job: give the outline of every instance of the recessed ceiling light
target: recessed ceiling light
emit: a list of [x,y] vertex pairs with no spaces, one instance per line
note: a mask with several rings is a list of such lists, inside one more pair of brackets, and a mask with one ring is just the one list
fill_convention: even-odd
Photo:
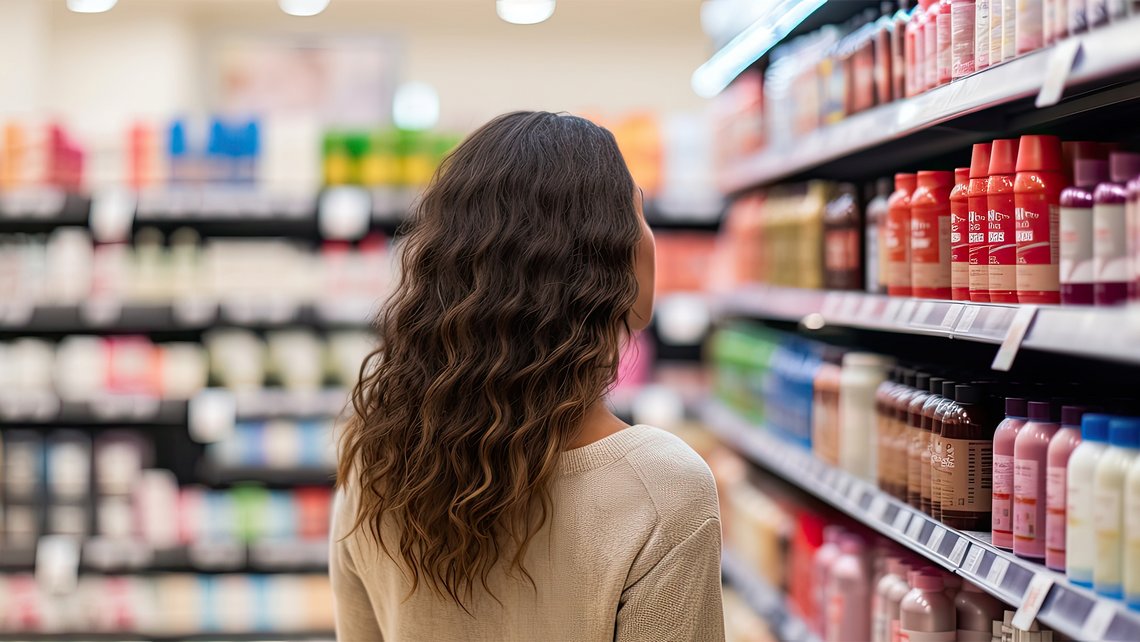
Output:
[[73,12],[82,13],[101,13],[111,10],[116,4],[118,0],[67,0],[67,8]]
[[279,7],[284,12],[290,15],[302,17],[314,16],[321,13],[328,7],[330,0],[278,0]]
[[514,24],[527,25],[540,23],[550,18],[555,10],[556,0],[496,0],[496,13],[502,20]]
[[396,91],[393,102],[393,121],[397,128],[411,130],[429,130],[438,123],[440,111],[438,94],[431,85],[420,82],[410,82],[399,86]]

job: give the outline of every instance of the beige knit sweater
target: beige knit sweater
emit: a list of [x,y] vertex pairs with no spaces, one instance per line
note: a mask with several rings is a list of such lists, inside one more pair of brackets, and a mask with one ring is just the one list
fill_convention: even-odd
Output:
[[537,588],[499,572],[491,576],[491,586],[501,605],[488,595],[476,595],[471,614],[421,588],[407,598],[409,585],[395,565],[362,530],[341,540],[352,524],[355,489],[338,498],[334,521],[330,570],[336,601],[337,635],[342,642],[418,642],[701,641],[724,640],[720,579],[721,530],[714,481],[705,463],[679,438],[650,426],[634,426],[594,443],[562,454],[560,474],[553,487],[553,515],[530,547],[524,563]]

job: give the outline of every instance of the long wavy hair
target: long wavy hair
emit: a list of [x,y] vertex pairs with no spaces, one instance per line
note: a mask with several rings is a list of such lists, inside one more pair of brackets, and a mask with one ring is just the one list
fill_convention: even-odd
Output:
[[[516,112],[497,117],[473,133],[446,158],[412,214],[401,251],[401,278],[376,322],[381,346],[366,360],[352,398],[355,413],[342,433],[338,486],[355,481],[361,491],[354,529],[366,529],[389,557],[405,566],[413,592],[422,584],[465,609],[478,586],[489,593],[488,574],[501,562],[510,576],[532,580],[522,563],[529,545],[550,514],[550,489],[560,457],[578,435],[585,415],[615,381],[621,344],[629,331],[628,317],[639,295],[633,262],[642,231],[634,199],[635,185],[611,132],[579,117],[543,112]],[[390,519],[387,539],[381,526]]]

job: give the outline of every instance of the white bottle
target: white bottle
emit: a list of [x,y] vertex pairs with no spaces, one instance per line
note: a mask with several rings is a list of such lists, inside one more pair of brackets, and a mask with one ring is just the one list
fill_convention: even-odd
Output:
[[1130,466],[1126,479],[1124,513],[1123,591],[1125,600],[1130,608],[1140,609],[1140,456]]
[[1067,477],[1066,573],[1070,580],[1079,585],[1091,587],[1093,582],[1093,569],[1095,564],[1094,489],[1094,483],[1097,466],[1101,457],[1108,446],[1108,429],[1110,417],[1106,415],[1085,413],[1082,417],[1082,441],[1074,450],[1069,459]]
[[839,394],[839,449],[840,467],[868,481],[874,482],[877,468],[876,456],[877,452],[877,419],[875,403],[875,394],[878,387],[886,378],[890,360],[875,354],[850,352],[843,355]]
[[1126,476],[1131,465],[1140,452],[1140,418],[1113,418],[1109,425],[1109,446],[1102,456],[1097,466],[1094,485],[1096,552],[1093,581],[1095,590],[1101,594],[1119,599],[1123,596],[1122,580],[1124,489]]
[[868,640],[871,634],[870,599],[870,585],[871,575],[868,567],[862,539],[856,535],[848,533],[841,536],[839,544],[840,553],[831,566],[827,587],[825,638],[828,642],[843,642],[847,640]]
[[901,584],[903,594],[910,591],[906,581],[906,575],[911,570],[909,565],[897,556],[888,556],[886,571],[876,584],[872,600],[872,625],[871,638],[872,642],[891,642],[891,623],[890,595],[893,590],[898,590]]

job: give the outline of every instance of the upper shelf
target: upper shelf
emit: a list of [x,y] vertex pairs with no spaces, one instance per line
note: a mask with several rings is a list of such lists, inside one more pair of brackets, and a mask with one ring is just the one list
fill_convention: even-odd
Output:
[[[1098,29],[979,72],[909,99],[898,100],[851,116],[834,125],[823,127],[787,146],[770,147],[739,162],[722,175],[721,188],[729,194],[836,164],[831,173],[852,178],[851,170],[884,173],[934,155],[964,149],[968,144],[1000,134],[1008,135],[1063,120],[1093,109],[1138,101],[1136,72],[1140,67],[1140,18]],[[1020,119],[1009,106],[1016,101],[1046,94],[1049,87],[1071,89],[1109,80],[1132,83],[1115,92],[1104,86],[1092,95],[1066,100],[1052,107],[1047,100]],[[838,166],[841,160],[871,148],[884,148],[879,161],[860,156],[860,167]],[[965,118],[991,109],[993,118]],[[918,136],[940,125],[946,125],[936,135]]]
[[[992,344],[1013,344],[1011,349],[1023,348],[1140,365],[1140,309],[1011,305],[905,298],[854,292],[812,290],[756,285],[738,289],[714,298],[714,314],[720,316],[740,316],[792,322],[806,321],[806,326],[817,328],[825,324],[905,334],[927,335]],[[1022,324],[1029,324],[1022,337]]]

